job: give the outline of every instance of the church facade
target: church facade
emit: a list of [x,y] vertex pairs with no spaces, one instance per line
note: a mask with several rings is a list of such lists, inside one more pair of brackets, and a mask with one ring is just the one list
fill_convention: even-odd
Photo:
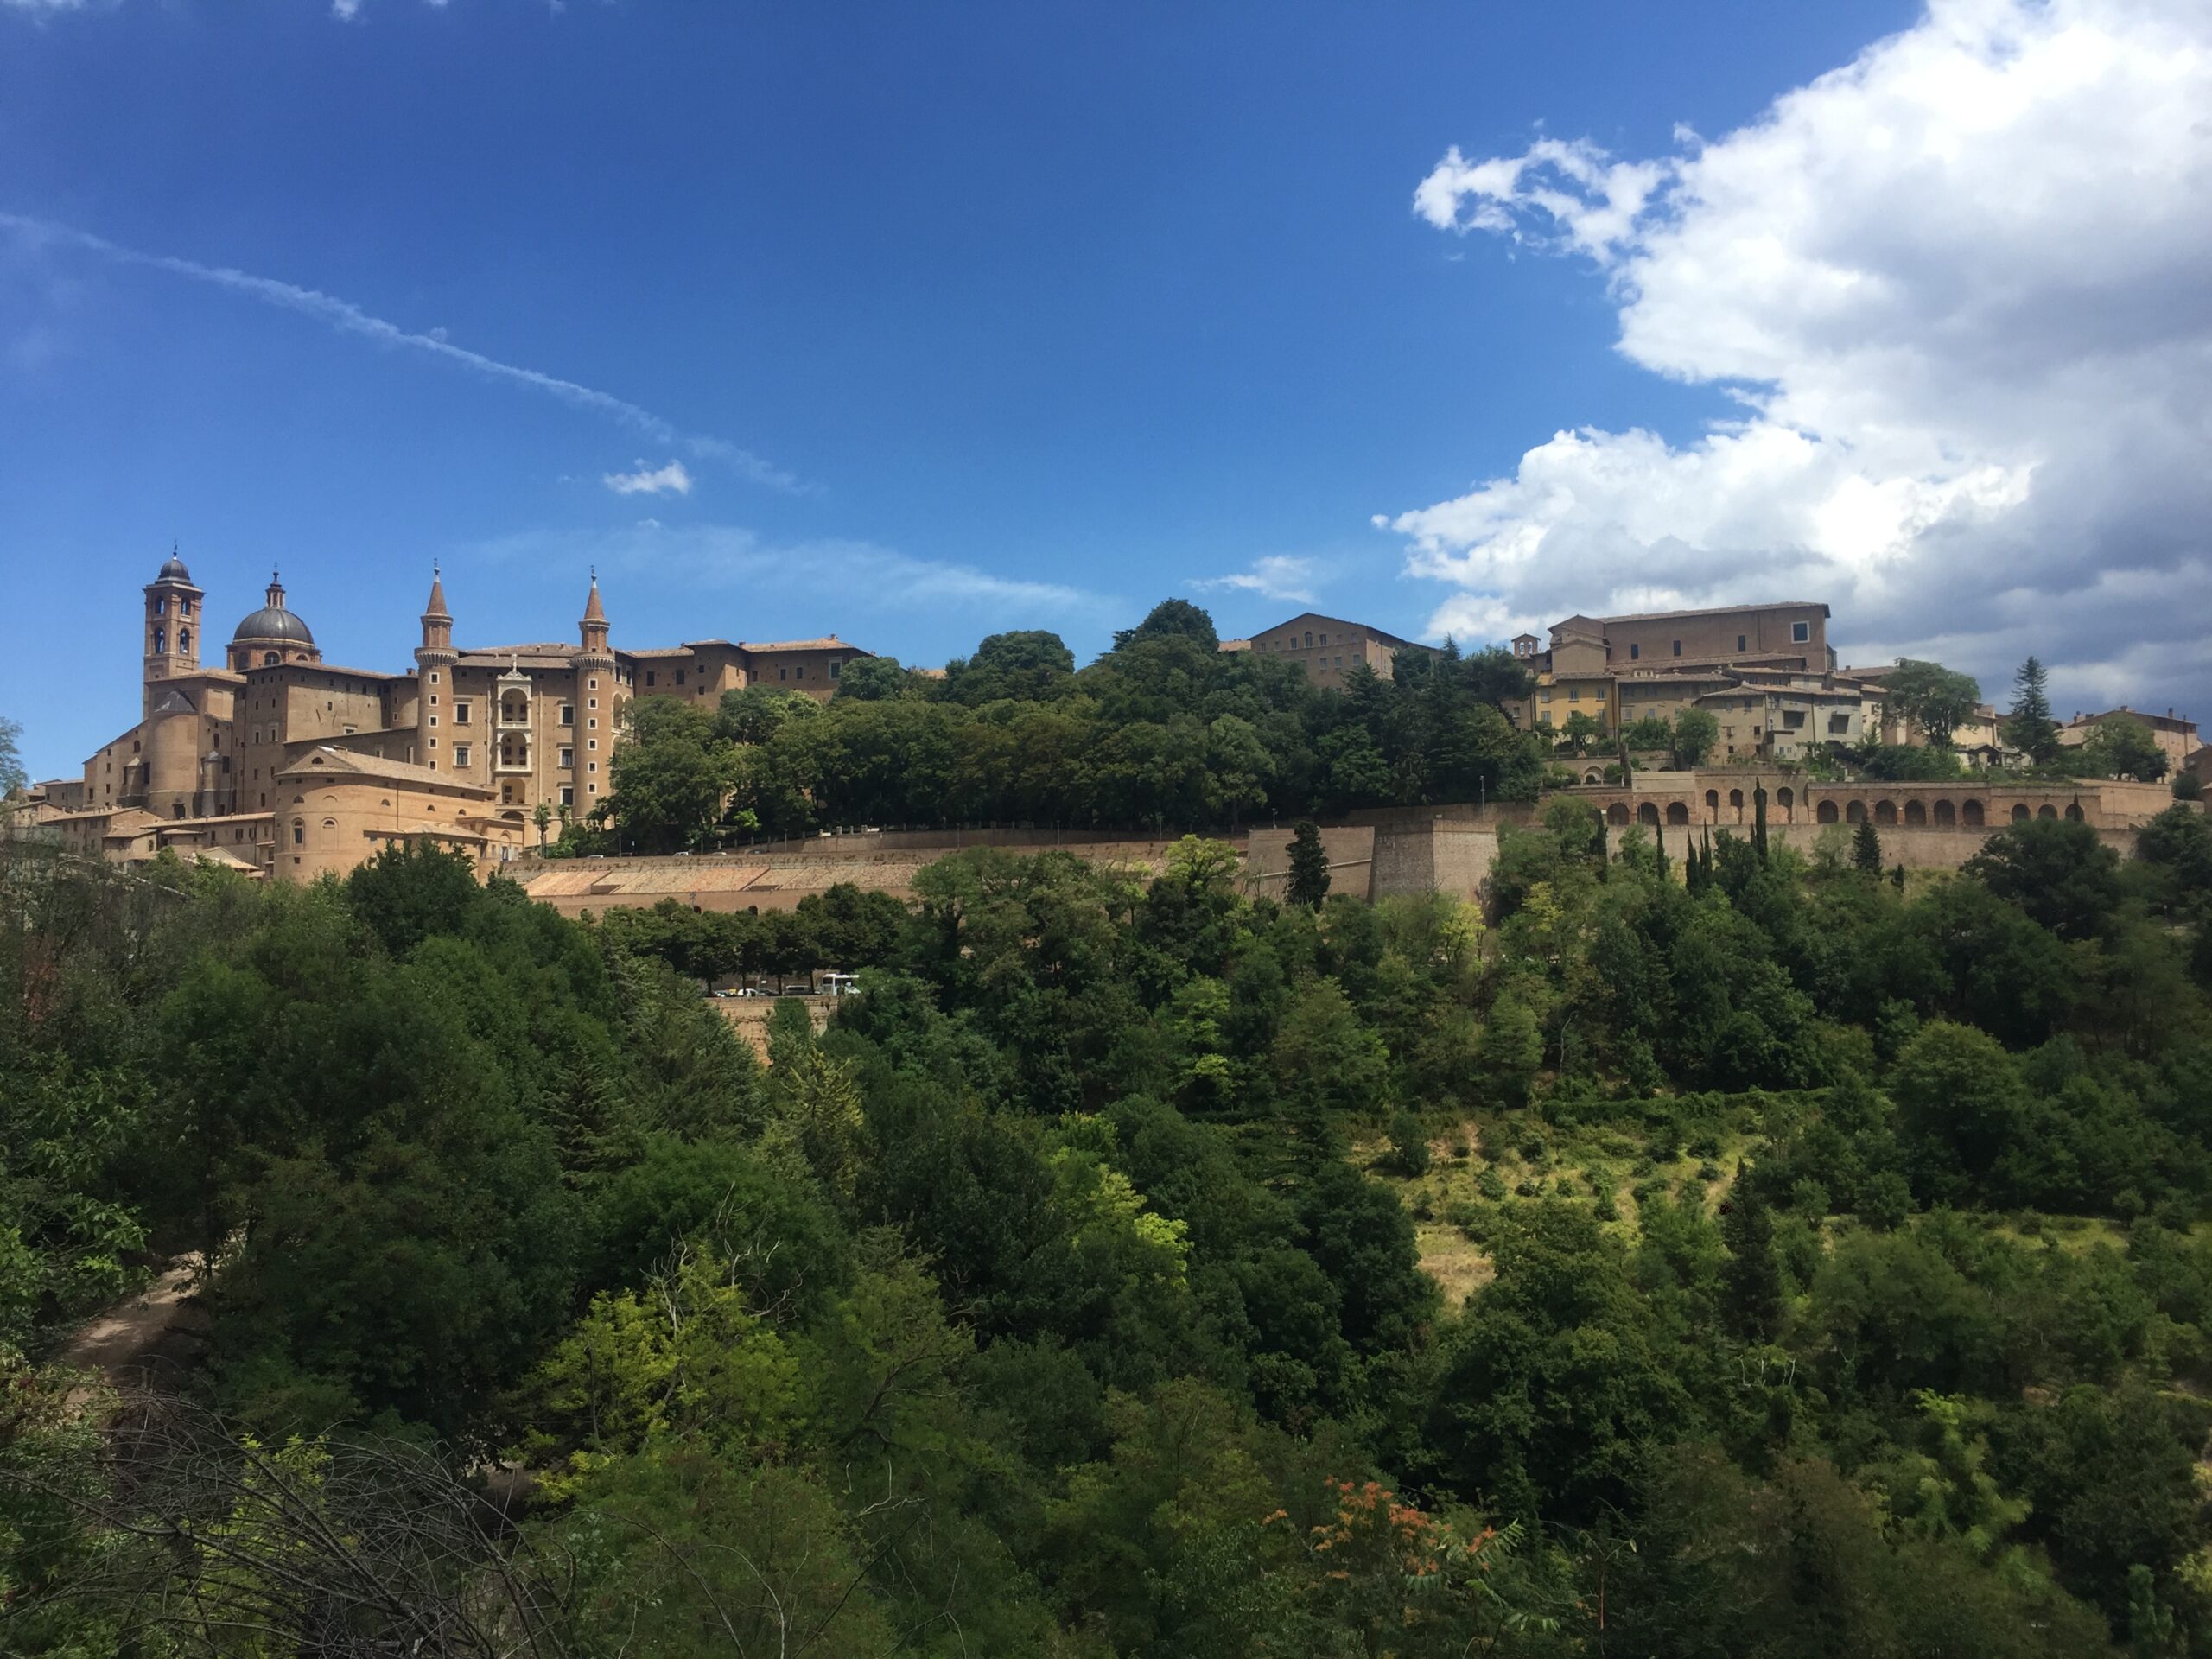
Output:
[[237,623],[216,664],[201,662],[207,636],[206,594],[174,553],[143,591],[142,703],[137,721],[86,760],[81,777],[38,785],[40,817],[74,850],[129,864],[171,849],[278,880],[305,880],[351,869],[387,844],[427,837],[492,867],[530,843],[539,804],[558,816],[588,816],[611,790],[610,763],[624,707],[637,695],[718,700],[721,691],[762,684],[828,699],[846,663],[870,654],[836,637],[760,644],[713,639],[632,652],[616,650],[594,573],[579,622],[577,642],[458,648],[440,574],[435,571],[411,670],[393,672],[330,664],[273,573],[262,606]]

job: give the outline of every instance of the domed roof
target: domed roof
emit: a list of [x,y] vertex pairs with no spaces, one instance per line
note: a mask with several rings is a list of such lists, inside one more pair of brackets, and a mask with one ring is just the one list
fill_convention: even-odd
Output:
[[285,607],[285,594],[279,575],[273,570],[271,581],[266,588],[264,607],[243,619],[232,634],[232,642],[252,640],[282,640],[310,645],[314,644],[313,636],[305,621]]
[[161,568],[157,579],[162,581],[175,580],[189,582],[190,579],[188,569],[174,550]]
[[232,640],[284,640],[309,645],[314,643],[313,636],[307,624],[296,614],[281,606],[265,606],[244,618],[234,631]]

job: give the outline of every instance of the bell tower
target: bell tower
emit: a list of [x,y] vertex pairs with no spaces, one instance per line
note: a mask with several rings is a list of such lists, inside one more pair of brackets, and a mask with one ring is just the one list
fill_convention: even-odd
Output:
[[194,585],[183,562],[174,549],[170,556],[162,565],[156,580],[145,587],[143,637],[143,678],[149,687],[156,681],[194,672],[199,666],[198,650],[204,592]]

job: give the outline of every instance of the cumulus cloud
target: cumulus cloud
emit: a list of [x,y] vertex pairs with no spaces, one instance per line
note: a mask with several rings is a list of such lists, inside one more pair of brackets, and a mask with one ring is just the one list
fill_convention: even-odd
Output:
[[1682,443],[1641,429],[1560,431],[1459,498],[1378,520],[1408,537],[1409,573],[1452,585],[1431,627],[1490,638],[1570,614],[1778,598],[1829,599],[1847,654],[1863,661],[1929,652],[1978,673],[1991,693],[2030,649],[2053,661],[2063,699],[2212,696],[2212,659],[2200,640],[2212,569],[2212,13],[2197,0],[1937,0],[1917,24],[1776,102],[1743,129],[1652,161],[1618,160],[1587,142],[1542,138],[1522,156],[1471,162],[1453,149],[1417,188],[1414,212],[1439,229],[1576,256],[1600,273],[1618,310],[1621,353],[1656,374],[1726,391],[1738,410]]
[[650,468],[643,459],[636,462],[636,470],[628,474],[611,473],[602,476],[606,486],[621,495],[673,493],[688,496],[693,486],[693,479],[679,460],[672,459],[658,468]]
[[121,264],[160,270],[313,318],[340,333],[381,345],[420,353],[486,377],[556,397],[573,406],[601,412],[658,442],[677,444],[696,457],[715,461],[753,482],[787,493],[805,493],[808,487],[787,470],[721,437],[682,432],[671,421],[627,399],[538,370],[509,363],[452,343],[442,327],[417,333],[371,314],[357,304],[317,289],[226,266],[216,266],[175,256],[146,252],[55,221],[0,211],[0,230],[11,232],[34,254],[61,250],[90,253]]
[[1318,561],[1307,556],[1270,555],[1255,559],[1247,571],[1195,580],[1192,585],[1201,589],[1230,589],[1253,593],[1268,598],[1309,604],[1314,601]]

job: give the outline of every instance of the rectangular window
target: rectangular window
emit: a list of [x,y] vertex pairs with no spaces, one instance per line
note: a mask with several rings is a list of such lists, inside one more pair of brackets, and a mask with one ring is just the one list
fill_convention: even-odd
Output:
[[656,684],[656,671],[648,670],[645,677],[645,683],[650,687]]
[[597,690],[598,681],[594,676],[588,680],[588,690]]
[[588,709],[596,709],[599,705],[596,696],[588,698]]
[[439,671],[433,670],[429,675],[429,682],[433,684],[438,683],[440,679]]
[[588,762],[588,771],[594,774],[596,771],[596,763],[594,760],[594,761]]
[[439,723],[439,716],[432,714],[429,718],[429,723],[431,728],[436,728]]
[[574,747],[563,747],[558,750],[558,766],[564,769],[572,769],[574,765]]
[[588,739],[588,748],[593,752],[596,752],[597,741],[594,737]]
[[834,660],[829,665],[830,677],[835,681],[840,678],[841,661]]
[[1672,642],[1672,655],[1676,658],[1680,658],[1682,653],[1681,640],[1676,639]]
[[675,671],[674,682],[678,687],[686,684],[686,670],[679,668]]
[[465,767],[470,764],[471,753],[469,746],[458,743],[453,752],[454,764],[458,767]]
[[560,788],[560,804],[563,806],[574,806],[574,785],[564,785]]
[[1796,643],[1808,643],[1809,639],[1809,623],[1806,621],[1798,621],[1792,624],[1792,640]]
[[788,668],[779,668],[779,680],[787,680],[789,677]]
[[454,715],[456,724],[470,724],[471,714],[471,706],[467,701],[456,702],[454,710]]
[[587,725],[588,729],[595,730],[597,726],[596,715],[588,717]]
[[1630,657],[1631,660],[1640,659],[1640,644],[1631,643],[1630,649]]
[[434,708],[439,705],[439,696],[435,694],[432,694],[429,698],[429,705]]
[[1745,652],[1747,648],[1746,642],[1746,635],[1738,634],[1736,643],[1736,650],[1739,652]]
[[1579,685],[1570,688],[1568,697],[1569,702],[1579,702],[1581,699],[1581,689]]
[[564,702],[559,706],[558,723],[564,727],[572,727],[574,723],[574,705]]

